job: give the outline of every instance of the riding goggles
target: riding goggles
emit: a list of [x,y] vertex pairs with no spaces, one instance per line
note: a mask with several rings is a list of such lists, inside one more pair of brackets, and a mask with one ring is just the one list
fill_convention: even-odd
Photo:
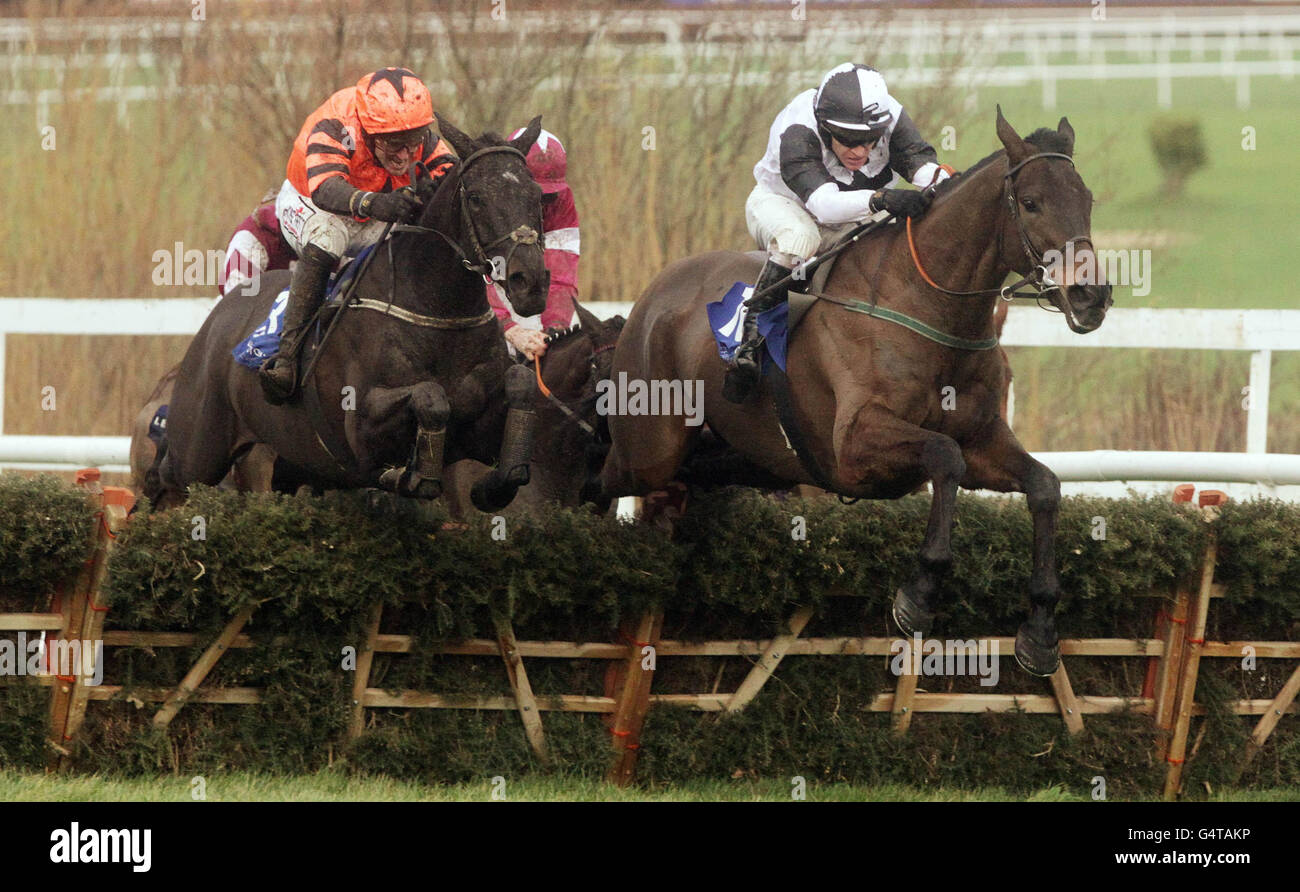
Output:
[[877,142],[884,133],[877,131],[851,130],[828,124],[824,127],[828,134],[847,148],[855,148],[861,146],[870,146]]
[[383,149],[386,153],[395,154],[407,149],[413,151],[419,148],[425,141],[429,133],[429,127],[420,127],[412,130],[374,136],[374,140],[377,147]]

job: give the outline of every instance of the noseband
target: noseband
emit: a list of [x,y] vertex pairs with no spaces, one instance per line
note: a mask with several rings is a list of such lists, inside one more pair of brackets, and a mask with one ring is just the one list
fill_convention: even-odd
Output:
[[[1017,296],[1030,296],[1040,300],[1046,291],[1059,290],[1060,286],[1050,278],[1046,265],[1043,253],[1038,252],[1033,246],[1019,212],[1020,205],[1014,187],[1014,175],[1024,166],[1030,162],[1041,158],[1059,158],[1067,161],[1074,167],[1073,158],[1068,154],[1053,152],[1046,152],[1029,156],[1010,168],[1004,176],[1005,192],[1011,214],[1016,223],[1023,250],[1034,268],[1033,275],[1037,277],[1037,282],[1032,282],[1038,289],[1038,294],[1008,294],[1020,283],[998,290],[1001,298],[1008,301]],[[1092,244],[1089,236],[1075,236],[1066,240],[1061,250],[1062,256],[1077,242]]]

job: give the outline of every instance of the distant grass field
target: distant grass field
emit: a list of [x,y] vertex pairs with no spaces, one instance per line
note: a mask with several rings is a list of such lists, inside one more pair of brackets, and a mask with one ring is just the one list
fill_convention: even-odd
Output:
[[[439,786],[382,778],[351,777],[337,772],[328,771],[293,777],[238,773],[204,777],[206,801],[314,801],[473,802],[493,801],[496,788],[502,801],[725,802],[793,802],[791,783],[750,781],[704,782],[658,789],[626,788],[575,778],[531,779],[494,786],[490,778],[476,783]],[[64,776],[0,771],[0,802],[47,801],[130,801],[163,802],[192,801],[192,778],[163,776],[124,780],[87,776]],[[934,790],[894,786],[864,786],[841,784],[809,784],[805,789],[805,802],[977,802],[1092,802],[1088,790],[1069,791],[1054,786],[1027,797],[998,789],[972,790]],[[1279,789],[1266,791],[1230,792],[1210,796],[1212,801],[1261,802],[1300,801],[1300,789]]]

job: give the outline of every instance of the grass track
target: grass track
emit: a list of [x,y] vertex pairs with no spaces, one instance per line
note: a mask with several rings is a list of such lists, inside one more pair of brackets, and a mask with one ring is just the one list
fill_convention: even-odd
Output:
[[[358,801],[465,802],[492,801],[493,787],[490,777],[476,783],[434,786],[382,777],[354,777],[330,770],[309,775],[284,776],[238,773],[205,777],[207,801]],[[701,801],[758,802],[792,801],[792,784],[778,781],[751,781],[703,782],[658,789],[623,789],[581,778],[530,778],[519,782],[505,781],[503,798],[507,801],[607,801],[634,802]],[[138,801],[155,802],[192,801],[192,778],[171,776],[125,779],[0,771],[0,801]],[[994,802],[1091,802],[1089,790],[1068,791],[1054,786],[1027,797],[999,789],[969,790],[932,790],[897,786],[807,785],[805,801],[844,802],[865,801]],[[1233,791],[1209,797],[1214,801],[1300,801],[1300,788],[1263,791]]]

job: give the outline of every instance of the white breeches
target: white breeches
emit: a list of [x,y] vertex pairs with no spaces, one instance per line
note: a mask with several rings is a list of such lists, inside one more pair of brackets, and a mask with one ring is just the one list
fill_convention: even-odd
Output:
[[798,201],[756,185],[747,199],[745,209],[748,230],[759,248],[769,252],[776,263],[790,268],[833,244],[840,235],[858,224],[850,223],[833,227],[820,225]]
[[377,242],[382,235],[385,224],[381,221],[359,222],[348,216],[334,214],[320,209],[307,197],[300,194],[286,178],[276,198],[276,212],[284,237],[297,255],[301,256],[305,245],[312,244],[326,251],[335,257],[354,256],[366,247]]

